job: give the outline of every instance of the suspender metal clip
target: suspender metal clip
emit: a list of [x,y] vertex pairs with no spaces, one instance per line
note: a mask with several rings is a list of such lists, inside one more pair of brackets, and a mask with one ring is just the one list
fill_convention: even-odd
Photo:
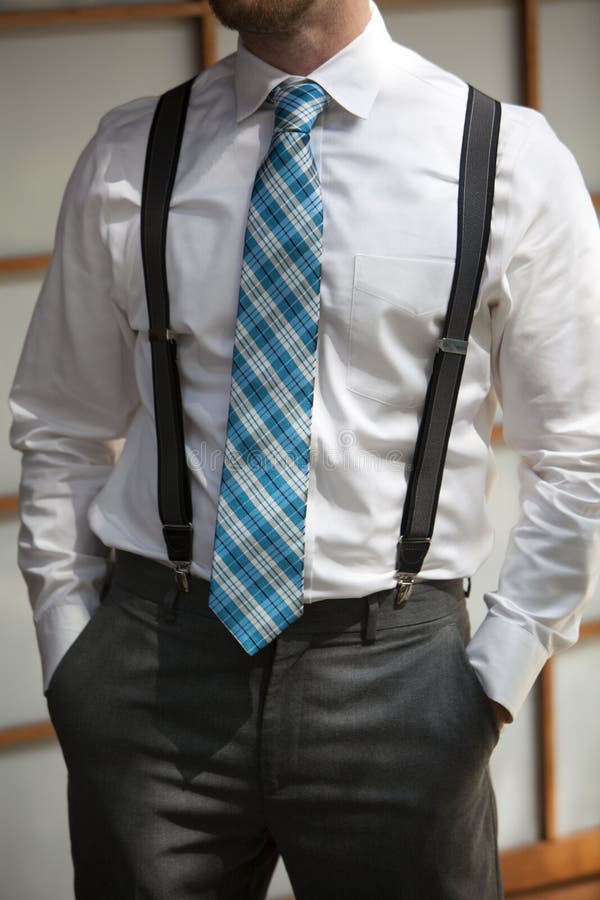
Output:
[[447,337],[443,337],[438,343],[439,350],[443,352],[456,354],[459,355],[466,355],[468,347],[468,342],[465,340],[456,339]]
[[178,562],[174,564],[175,582],[178,591],[188,593],[190,589],[190,576],[191,562]]
[[152,342],[163,342],[174,343],[176,339],[176,332],[169,328],[162,328],[152,327],[148,329],[148,339]]
[[394,602],[394,608],[400,608],[406,601],[410,595],[415,581],[415,577],[409,573],[398,572],[396,573],[397,585],[396,594]]

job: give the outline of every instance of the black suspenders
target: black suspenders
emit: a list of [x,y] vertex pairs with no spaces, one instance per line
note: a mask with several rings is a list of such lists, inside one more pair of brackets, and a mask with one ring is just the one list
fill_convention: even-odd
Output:
[[492,212],[501,106],[499,102],[469,86],[461,157],[458,204],[457,248],[454,275],[442,338],[439,342],[428,387],[407,489],[396,559],[398,589],[396,605],[406,599],[423,564],[432,536],[448,443],[467,350],[467,346],[487,250]]
[[[460,168],[457,247],[453,283],[442,337],[439,341],[426,396],[409,479],[396,560],[398,587],[395,604],[400,605],[408,596],[428,550],[432,536],[448,443],[467,350],[468,339],[487,250],[492,210],[501,104],[469,85]],[[191,494],[184,439],[184,422],[177,362],[176,336],[170,328],[169,299],[165,255],[169,203],[174,184],[192,81],[187,82],[160,96],[148,138],[141,208],[141,238],[151,346],[158,462],[158,504],[168,556],[174,566],[177,589],[188,591],[193,539]]]
[[158,463],[158,506],[169,559],[174,565],[178,590],[189,591],[189,573],[192,557],[193,535],[191,494],[185,447],[182,403],[177,361],[176,335],[170,329],[169,297],[165,253],[169,205],[176,174],[192,80],[160,96],[149,135],[144,174],[141,209],[141,242],[148,311],[152,364]]

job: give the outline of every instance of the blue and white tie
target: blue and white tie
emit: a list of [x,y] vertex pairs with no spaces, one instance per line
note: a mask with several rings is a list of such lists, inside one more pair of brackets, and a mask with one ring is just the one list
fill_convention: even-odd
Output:
[[256,176],[247,225],[233,356],[231,393],[224,464],[218,510],[209,605],[248,653],[257,653],[303,613],[304,532],[309,463],[309,451],[319,310],[323,217],[318,175],[310,146],[310,130],[331,99],[317,83],[305,80],[281,85],[272,91],[268,100],[275,104],[274,131],[270,149]]

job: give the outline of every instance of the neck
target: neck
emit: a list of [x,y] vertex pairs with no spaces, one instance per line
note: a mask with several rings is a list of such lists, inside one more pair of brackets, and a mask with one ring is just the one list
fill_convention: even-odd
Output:
[[370,11],[369,0],[346,2],[342,0],[325,0],[324,4],[317,3],[314,14],[306,18],[295,30],[290,32],[261,34],[241,32],[240,37],[245,47],[253,54],[269,64],[290,74],[301,75],[308,75],[350,43],[362,33],[370,20]]

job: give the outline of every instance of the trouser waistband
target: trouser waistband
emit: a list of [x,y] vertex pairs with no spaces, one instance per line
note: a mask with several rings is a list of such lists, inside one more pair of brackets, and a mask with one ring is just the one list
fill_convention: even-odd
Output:
[[[352,631],[364,629],[368,639],[373,639],[375,630],[433,620],[455,611],[459,615],[465,607],[463,579],[429,581],[424,579],[416,582],[409,597],[399,609],[394,606],[396,589],[392,588],[353,598],[331,598],[304,604],[303,615],[288,627],[287,632],[293,629],[296,633],[339,630],[344,629]],[[116,550],[112,582],[128,593],[155,602],[160,606],[165,596],[173,594],[174,584],[173,570],[167,565],[127,551]],[[215,615],[208,607],[209,581],[193,575],[190,580],[190,592],[177,594],[177,608],[206,615]]]

